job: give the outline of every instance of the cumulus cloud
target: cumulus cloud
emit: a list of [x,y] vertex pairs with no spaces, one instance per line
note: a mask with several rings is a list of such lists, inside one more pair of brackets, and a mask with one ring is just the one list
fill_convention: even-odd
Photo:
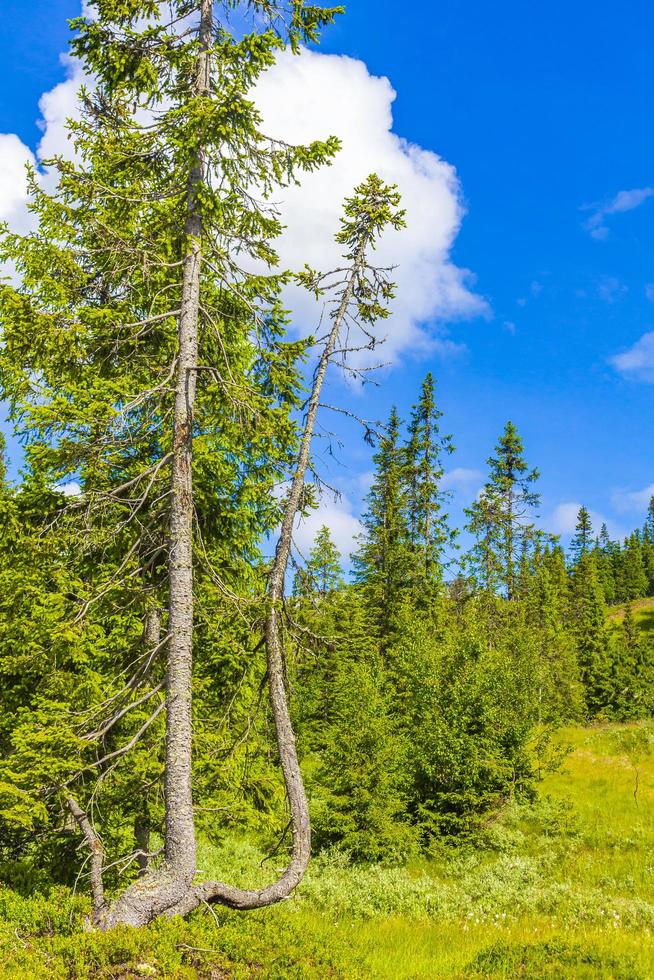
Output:
[[310,512],[304,517],[297,517],[294,533],[294,542],[302,556],[306,558],[314,544],[317,533],[324,524],[328,527],[333,541],[346,562],[357,546],[356,538],[363,530],[361,523],[354,514],[352,504],[347,497],[322,496],[318,508]]
[[79,116],[79,106],[77,94],[81,85],[86,81],[79,62],[65,55],[61,60],[65,69],[66,79],[47,92],[43,94],[39,102],[41,117],[39,124],[44,133],[37,150],[38,159],[45,159],[58,155],[71,158],[75,151],[66,128],[67,119]]
[[[342,141],[342,148],[331,166],[304,177],[301,184],[278,194],[286,231],[278,246],[282,265],[299,269],[305,262],[324,271],[340,264],[340,250],[332,239],[338,228],[343,198],[373,170],[386,181],[399,185],[408,228],[387,233],[377,249],[376,260],[379,265],[397,265],[394,275],[398,288],[392,318],[381,326],[388,339],[382,357],[392,361],[401,350],[418,348],[448,355],[456,354],[461,347],[443,335],[441,326],[444,320],[487,314],[486,302],[471,291],[471,275],[453,264],[449,253],[464,214],[461,188],[454,168],[435,154],[411,143],[391,132],[394,91],[388,79],[371,75],[362,60],[305,51],[298,57],[285,52],[259,82],[255,95],[269,135],[300,143],[336,134]],[[290,298],[295,314],[310,327],[316,317],[316,308],[310,298],[296,290]]]
[[[67,78],[41,97],[39,104],[40,114],[39,125],[43,132],[35,153],[14,134],[0,134],[0,221],[7,221],[12,230],[21,233],[29,231],[34,225],[34,219],[27,208],[28,198],[26,164],[36,166],[43,160],[56,155],[72,156],[74,151],[66,130],[66,120],[78,114],[77,92],[84,78],[79,64],[67,57],[63,57],[62,61]],[[46,187],[54,182],[55,177],[42,168],[37,171],[38,178]]]
[[[574,534],[581,503],[575,501],[560,503],[544,519],[544,526],[552,534],[566,536]],[[609,534],[614,538],[620,538],[624,536],[623,530],[613,521],[601,513],[589,509],[590,518],[594,534],[599,534],[602,524],[606,524]]]
[[[343,199],[372,171],[399,187],[407,214],[407,229],[386,233],[375,255],[378,265],[399,267],[393,272],[398,288],[390,319],[380,326],[380,333],[388,339],[380,359],[393,362],[406,349],[450,356],[460,353],[462,346],[449,338],[443,324],[454,319],[488,315],[487,303],[472,291],[472,274],[451,262],[450,251],[465,212],[460,184],[454,167],[432,152],[410,143],[392,132],[394,91],[388,79],[371,75],[364,62],[347,57],[304,51],[299,57],[283,51],[274,67],[261,78],[254,93],[268,135],[300,143],[336,134],[344,144],[332,166],[303,177],[301,186],[281,190],[277,196],[286,230],[279,244],[280,264],[297,270],[307,263],[325,271],[339,264],[342,255],[332,238],[338,229]],[[78,114],[77,91],[84,79],[78,62],[63,57],[67,78],[40,99],[43,135],[35,155],[13,135],[0,136],[0,214],[20,230],[29,225],[24,176],[25,161],[74,152],[66,131],[66,120]],[[287,297],[300,330],[313,329],[318,313],[316,303],[302,290],[292,289]]]
[[477,495],[483,476],[482,472],[478,469],[461,467],[456,467],[444,473],[442,480],[442,487],[449,490],[465,499],[473,500]]
[[621,489],[615,491],[612,496],[612,503],[616,510],[622,513],[637,512],[645,511],[654,495],[654,483],[652,483],[640,490],[632,491]]
[[634,345],[625,351],[612,356],[609,361],[619,373],[630,379],[651,383],[654,383],[654,331],[645,333]]
[[606,223],[606,218],[613,215],[630,211],[636,209],[654,194],[654,188],[646,187],[620,191],[609,201],[602,204],[587,205],[584,209],[592,212],[584,226],[591,236],[599,240],[605,240],[609,234],[609,229]]
[[0,134],[0,221],[7,221],[13,230],[24,231],[29,223],[29,216],[26,207],[28,196],[26,173],[26,166],[35,162],[33,153],[13,134]]

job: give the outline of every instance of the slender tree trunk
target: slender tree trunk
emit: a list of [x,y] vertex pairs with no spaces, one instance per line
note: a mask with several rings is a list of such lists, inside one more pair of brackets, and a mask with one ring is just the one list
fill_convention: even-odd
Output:
[[[137,851],[137,863],[139,870],[139,877],[144,877],[149,868],[149,859],[151,826],[147,798],[143,798],[141,808],[134,820],[134,838]],[[157,607],[148,608],[145,616],[144,631],[144,644],[147,651],[156,650],[161,642],[161,609]]]
[[[162,868],[146,875],[123,893],[99,923],[106,930],[120,923],[138,926],[150,921],[180,900],[191,887],[195,873],[196,849],[192,793],[192,689],[194,604],[193,599],[193,484],[192,480],[193,422],[198,360],[198,330],[203,220],[198,201],[200,188],[205,178],[204,154],[200,148],[188,178],[188,209],[185,227],[186,249],[183,265],[181,307],[179,319],[177,369],[174,411],[169,556],[169,602],[166,719],[165,786],[165,860]],[[200,48],[195,88],[196,97],[209,92],[213,30],[212,0],[202,0],[199,33]]]
[[149,868],[150,836],[150,820],[147,803],[144,802],[142,810],[134,819],[134,838],[137,850],[137,865],[139,869],[139,877],[144,877]]
[[279,754],[291,816],[292,840],[292,855],[287,869],[276,882],[259,890],[245,890],[212,880],[196,885],[178,904],[167,911],[170,916],[187,914],[203,902],[212,902],[243,910],[259,908],[273,904],[288,897],[304,876],[310,858],[311,836],[308,807],[289,710],[285,684],[284,654],[280,632],[280,614],[284,596],[285,579],[292,543],[293,527],[300,505],[321,393],[328,365],[353,295],[364,259],[365,241],[358,249],[315,374],[297,461],[284,511],[280,533],[270,574],[268,592],[268,611],[265,623],[265,631],[271,704],[275,725]]
[[72,815],[77,823],[84,837],[90,853],[90,881],[92,897],[93,913],[94,917],[100,915],[106,907],[103,884],[103,872],[104,852],[101,839],[95,831],[88,817],[73,797],[68,797],[66,802]]

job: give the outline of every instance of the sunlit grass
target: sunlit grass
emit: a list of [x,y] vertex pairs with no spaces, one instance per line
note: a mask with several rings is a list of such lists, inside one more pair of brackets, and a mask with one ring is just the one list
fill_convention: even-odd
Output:
[[[644,598],[645,599],[634,600],[631,605],[635,621],[640,630],[646,632],[650,632],[654,631],[654,597]],[[610,608],[608,616],[611,625],[617,628],[624,618],[626,606],[623,604]]]
[[[106,936],[80,933],[81,905],[75,913],[77,926],[71,930],[66,895],[24,899],[9,891],[1,892],[0,977],[206,977],[293,980],[328,977],[415,980],[431,978],[607,978],[633,980],[654,977],[654,725],[642,724],[566,728],[558,737],[570,749],[560,770],[543,778],[539,800],[532,805],[510,805],[486,829],[481,846],[446,850],[402,868],[354,865],[337,853],[316,858],[306,880],[293,898],[273,908],[250,914],[203,908],[187,922],[159,923],[147,930]],[[250,887],[269,881],[278,873],[280,854],[269,859],[253,842],[233,839],[218,846],[202,842],[198,862],[205,875]]]

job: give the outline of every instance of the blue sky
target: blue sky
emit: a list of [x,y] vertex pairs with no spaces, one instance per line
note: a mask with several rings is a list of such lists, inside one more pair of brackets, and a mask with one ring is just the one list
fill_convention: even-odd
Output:
[[[615,531],[642,523],[646,488],[654,484],[654,454],[650,435],[654,389],[654,343],[636,343],[654,329],[654,176],[654,130],[649,120],[654,71],[651,46],[654,12],[646,3],[568,2],[490,4],[477,0],[418,6],[381,0],[354,0],[336,27],[327,32],[320,50],[363,60],[371,75],[387,76],[397,94],[393,107],[393,132],[436,153],[456,169],[467,213],[452,245],[452,261],[474,275],[467,286],[486,301],[488,314],[438,323],[459,349],[403,350],[381,378],[381,387],[364,395],[339,391],[369,417],[384,417],[393,401],[406,414],[427,369],[437,377],[445,427],[454,434],[453,487],[466,487],[453,503],[455,513],[481,482],[487,458],[507,418],[513,419],[523,436],[529,461],[541,469],[542,521],[557,531],[569,524],[570,504],[580,502],[610,520]],[[78,14],[79,0],[33,0],[27,19],[24,0],[2,0],[0,133],[15,133],[33,149],[40,138],[38,98],[65,77],[59,58],[67,39],[66,18]],[[346,494],[348,514],[356,518],[371,454],[350,431],[334,477]],[[630,349],[632,354],[614,363],[611,358]]]

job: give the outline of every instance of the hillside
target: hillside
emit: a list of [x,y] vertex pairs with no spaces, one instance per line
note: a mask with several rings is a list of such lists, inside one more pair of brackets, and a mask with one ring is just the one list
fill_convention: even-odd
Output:
[[[581,977],[644,978],[654,976],[654,948],[645,939],[654,927],[654,878],[651,861],[654,844],[654,728],[650,725],[611,726],[565,729],[559,744],[569,750],[560,771],[544,775],[541,800],[529,807],[507,807],[501,818],[488,826],[483,848],[437,855],[406,868],[353,867],[337,855],[316,860],[311,873],[297,897],[270,910],[248,915],[204,909],[188,922],[159,923],[150,929],[112,935],[83,934],[80,930],[85,901],[60,890],[43,899],[23,899],[7,888],[0,894],[3,977],[112,977],[289,978],[356,977],[402,978]],[[261,855],[248,843],[226,842],[220,848],[204,846],[201,867],[252,883]]]
[[[654,597],[635,600],[631,603],[635,621],[639,628],[646,632],[654,632]],[[608,617],[612,624],[620,624],[624,618],[626,606],[622,604],[610,608]]]

